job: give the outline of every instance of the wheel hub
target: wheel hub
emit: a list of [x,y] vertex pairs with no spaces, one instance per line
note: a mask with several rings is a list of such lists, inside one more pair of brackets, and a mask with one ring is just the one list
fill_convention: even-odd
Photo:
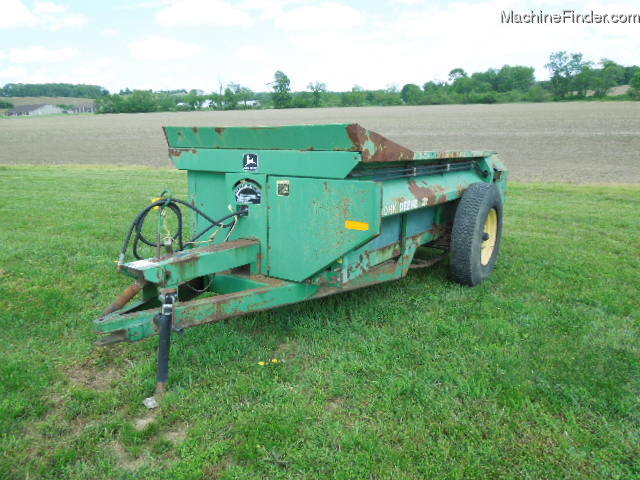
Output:
[[482,239],[483,241],[481,247],[481,263],[483,266],[489,263],[493,255],[495,248],[497,235],[498,221],[498,217],[496,209],[494,208],[489,211],[486,219]]

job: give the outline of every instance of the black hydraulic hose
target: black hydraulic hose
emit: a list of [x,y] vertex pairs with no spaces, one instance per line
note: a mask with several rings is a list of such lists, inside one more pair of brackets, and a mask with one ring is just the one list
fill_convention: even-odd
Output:
[[157,243],[149,241],[142,235],[142,231],[146,217],[151,210],[156,207],[169,208],[177,215],[179,224],[178,229],[173,238],[179,240],[179,250],[183,250],[182,232],[183,234],[182,222],[183,216],[178,204],[186,206],[201,216],[211,224],[192,239],[193,242],[198,239],[212,228],[217,226],[221,228],[230,228],[234,222],[230,222],[226,224],[221,223],[225,220],[232,217],[246,215],[248,209],[243,209],[225,216],[218,220],[214,220],[197,207],[183,200],[172,198],[168,198],[153,202],[140,212],[133,221],[128,231],[118,263],[123,265],[134,230],[136,233],[133,248],[134,256],[138,259],[142,258],[138,255],[137,246],[139,241],[153,247],[158,247]]
[[224,225],[220,225],[220,223],[229,218],[236,216],[242,216],[246,210],[240,210],[242,211],[235,212],[225,216],[219,219],[217,225],[213,223],[207,227],[199,233],[193,237],[191,241],[193,242],[195,241],[216,226],[220,226],[222,228],[228,228],[232,226],[233,222]]
[[[170,203],[165,207],[171,210],[175,213],[178,220],[178,228],[177,232],[173,236],[173,240],[179,239],[180,245],[179,249],[182,250],[182,246],[181,242],[182,238],[182,228],[183,222],[182,217],[182,213],[179,207],[176,204]],[[136,228],[137,238],[145,244],[153,247],[157,246],[155,242],[150,241],[144,237],[142,230],[146,218],[151,210],[144,214],[136,224]]]

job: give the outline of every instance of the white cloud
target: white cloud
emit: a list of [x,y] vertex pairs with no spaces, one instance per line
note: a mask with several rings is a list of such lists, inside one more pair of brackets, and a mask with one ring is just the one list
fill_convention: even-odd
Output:
[[130,43],[126,46],[133,58],[143,60],[161,60],[178,59],[196,56],[203,52],[204,49],[198,44],[184,42],[160,36],[149,36]]
[[34,13],[39,14],[51,14],[60,13],[65,11],[65,7],[61,5],[50,2],[36,2],[34,8]]
[[0,16],[0,28],[10,28],[25,27],[44,26],[54,31],[69,27],[80,26],[88,23],[88,17],[82,14],[73,12],[69,12],[65,6],[51,2],[36,2],[31,11],[21,0],[3,0],[2,11],[2,16]]
[[170,5],[163,8],[157,13],[156,18],[157,23],[167,26],[188,25],[202,25],[206,24],[226,26],[247,26],[253,24],[253,20],[247,12],[223,0],[173,0]]
[[113,28],[106,28],[102,30],[101,34],[104,36],[111,37],[115,37],[119,35],[120,33],[121,32],[117,29]]
[[350,6],[328,1],[318,5],[309,5],[301,6],[279,14],[274,19],[277,27],[286,30],[311,31],[342,30],[351,28],[362,25],[366,23],[366,18],[358,11]]
[[55,63],[67,61],[76,56],[78,52],[75,48],[69,48],[51,49],[41,46],[32,46],[25,48],[14,48],[10,50],[8,57],[11,62],[20,64],[29,63]]
[[11,66],[3,70],[0,70],[0,78],[6,78],[12,80],[18,79],[23,77],[27,73],[22,67]]
[[133,3],[129,3],[129,4],[116,7],[117,10],[143,9],[155,8],[167,6],[171,3],[171,0],[149,0],[151,1],[146,1]]
[[392,0],[393,3],[409,6],[423,5],[425,3],[424,0]]
[[270,63],[272,60],[272,54],[267,50],[261,47],[253,45],[246,45],[238,49],[237,55],[239,60],[249,65],[254,65],[258,63]]
[[[482,71],[505,64],[534,66],[539,79],[546,78],[548,74],[544,66],[551,52],[561,50],[584,53],[585,59],[598,61],[601,57],[607,57],[626,65],[637,64],[640,47],[640,37],[637,33],[638,25],[603,24],[599,25],[573,24],[500,24],[501,10],[512,10],[523,13],[530,12],[531,7],[522,0],[466,0],[450,4],[432,3],[410,9],[398,7],[385,15],[368,12],[366,27],[343,29],[328,32],[315,28],[289,31],[290,44],[294,46],[284,56],[280,50],[273,53],[274,57],[283,60],[279,65],[291,78],[293,88],[301,89],[310,81],[318,80],[326,82],[333,89],[347,89],[356,83],[368,88],[381,88],[390,83],[404,84],[409,82],[421,85],[426,81],[436,78],[444,79],[452,68],[461,67],[469,72]],[[635,11],[629,2],[612,6],[601,0],[587,0],[571,7],[578,13],[588,13],[592,8],[596,13],[609,14]],[[546,13],[558,13],[567,7],[554,0],[536,8]]]
[[114,59],[110,57],[100,57],[78,66],[70,70],[67,81],[70,83],[82,83],[103,85],[106,83],[111,83],[117,80],[118,73],[117,68],[114,68]]
[[37,24],[36,19],[26,6],[19,0],[4,0],[2,7],[2,15],[0,15],[0,28],[7,28],[31,26]]

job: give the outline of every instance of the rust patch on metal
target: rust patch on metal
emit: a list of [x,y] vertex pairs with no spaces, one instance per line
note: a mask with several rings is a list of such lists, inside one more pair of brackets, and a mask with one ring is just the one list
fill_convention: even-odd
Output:
[[366,131],[363,127],[358,124],[349,124],[346,129],[348,135],[354,146],[354,150],[359,151],[363,151],[365,143],[367,139]]
[[111,305],[106,308],[102,314],[104,316],[108,314],[116,311],[122,308],[142,290],[144,284],[140,285],[136,282],[127,288]]
[[410,179],[408,183],[410,192],[419,200],[427,199],[427,205],[435,205],[437,197],[436,196],[436,192],[431,188],[426,185],[427,184],[423,180],[424,186],[420,186],[414,179]]
[[196,134],[200,133],[199,132],[199,128],[197,127],[192,127],[193,132]]
[[[349,124],[346,129],[349,137],[353,144],[354,149],[362,153],[363,162],[395,162],[399,161],[412,160],[415,155],[413,151],[400,145],[397,143],[375,132],[367,130],[358,124]],[[373,150],[370,148],[373,143]]]
[[169,148],[169,156],[175,158],[179,158],[183,153],[188,152],[195,154],[197,153],[197,149],[187,149]]
[[221,127],[218,127],[214,130],[219,134],[217,135],[223,136],[225,131],[225,129]]
[[392,141],[381,135],[374,132],[370,132],[370,138],[375,146],[375,151],[369,160],[363,160],[366,162],[391,162],[408,160],[412,160],[414,157],[414,152]]

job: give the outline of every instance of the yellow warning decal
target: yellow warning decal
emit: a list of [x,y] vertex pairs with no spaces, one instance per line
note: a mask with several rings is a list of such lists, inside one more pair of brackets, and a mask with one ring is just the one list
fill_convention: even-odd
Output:
[[361,222],[348,220],[344,222],[347,229],[363,231],[368,231],[370,227],[369,223],[365,222]]

